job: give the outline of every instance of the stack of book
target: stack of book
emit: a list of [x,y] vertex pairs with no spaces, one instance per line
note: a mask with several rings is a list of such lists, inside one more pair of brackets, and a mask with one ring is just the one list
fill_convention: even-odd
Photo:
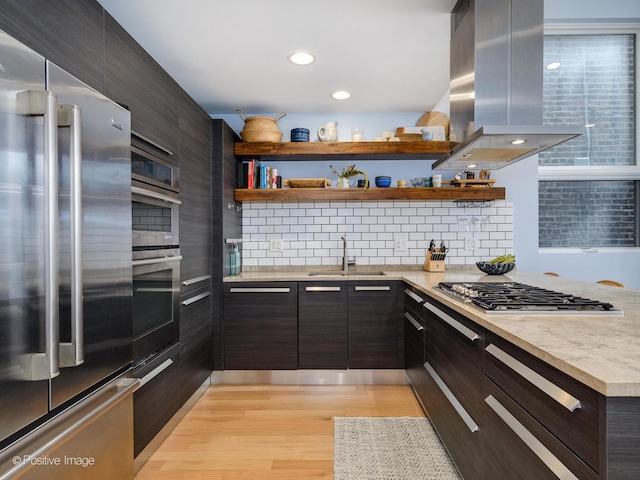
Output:
[[281,188],[281,178],[278,174],[277,169],[261,165],[260,161],[254,159],[238,162],[237,181],[237,188],[242,189],[258,189]]

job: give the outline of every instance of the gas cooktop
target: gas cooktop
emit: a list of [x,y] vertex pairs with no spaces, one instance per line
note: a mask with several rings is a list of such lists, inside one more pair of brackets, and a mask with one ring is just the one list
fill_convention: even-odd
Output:
[[435,287],[464,302],[471,304],[487,313],[513,313],[524,312],[528,313],[581,314],[616,314],[621,315],[623,312],[614,308],[611,304],[515,282],[441,282]]

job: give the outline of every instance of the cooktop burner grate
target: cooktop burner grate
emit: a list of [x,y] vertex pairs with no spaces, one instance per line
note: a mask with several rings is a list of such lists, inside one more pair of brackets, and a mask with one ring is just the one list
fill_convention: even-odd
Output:
[[488,313],[495,312],[508,312],[525,311],[529,312],[584,313],[621,313],[609,303],[602,302],[516,282],[441,282],[435,287],[467,303],[471,303]]

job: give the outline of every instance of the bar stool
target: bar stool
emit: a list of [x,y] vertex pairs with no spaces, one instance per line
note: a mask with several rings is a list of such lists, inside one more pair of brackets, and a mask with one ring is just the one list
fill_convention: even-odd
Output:
[[619,287],[623,287],[625,286],[621,283],[613,280],[602,279],[604,280],[601,280],[597,281],[597,283],[605,285],[607,285]]

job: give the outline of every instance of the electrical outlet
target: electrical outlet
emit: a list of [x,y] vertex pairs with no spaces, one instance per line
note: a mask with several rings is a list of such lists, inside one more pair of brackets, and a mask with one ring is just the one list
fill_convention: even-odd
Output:
[[407,241],[403,239],[396,239],[394,242],[394,251],[397,252],[407,252]]
[[269,251],[272,252],[282,252],[283,250],[283,246],[282,239],[271,239],[269,242]]
[[466,237],[465,240],[465,249],[468,250],[474,250],[478,249],[478,242],[476,238],[472,237]]

